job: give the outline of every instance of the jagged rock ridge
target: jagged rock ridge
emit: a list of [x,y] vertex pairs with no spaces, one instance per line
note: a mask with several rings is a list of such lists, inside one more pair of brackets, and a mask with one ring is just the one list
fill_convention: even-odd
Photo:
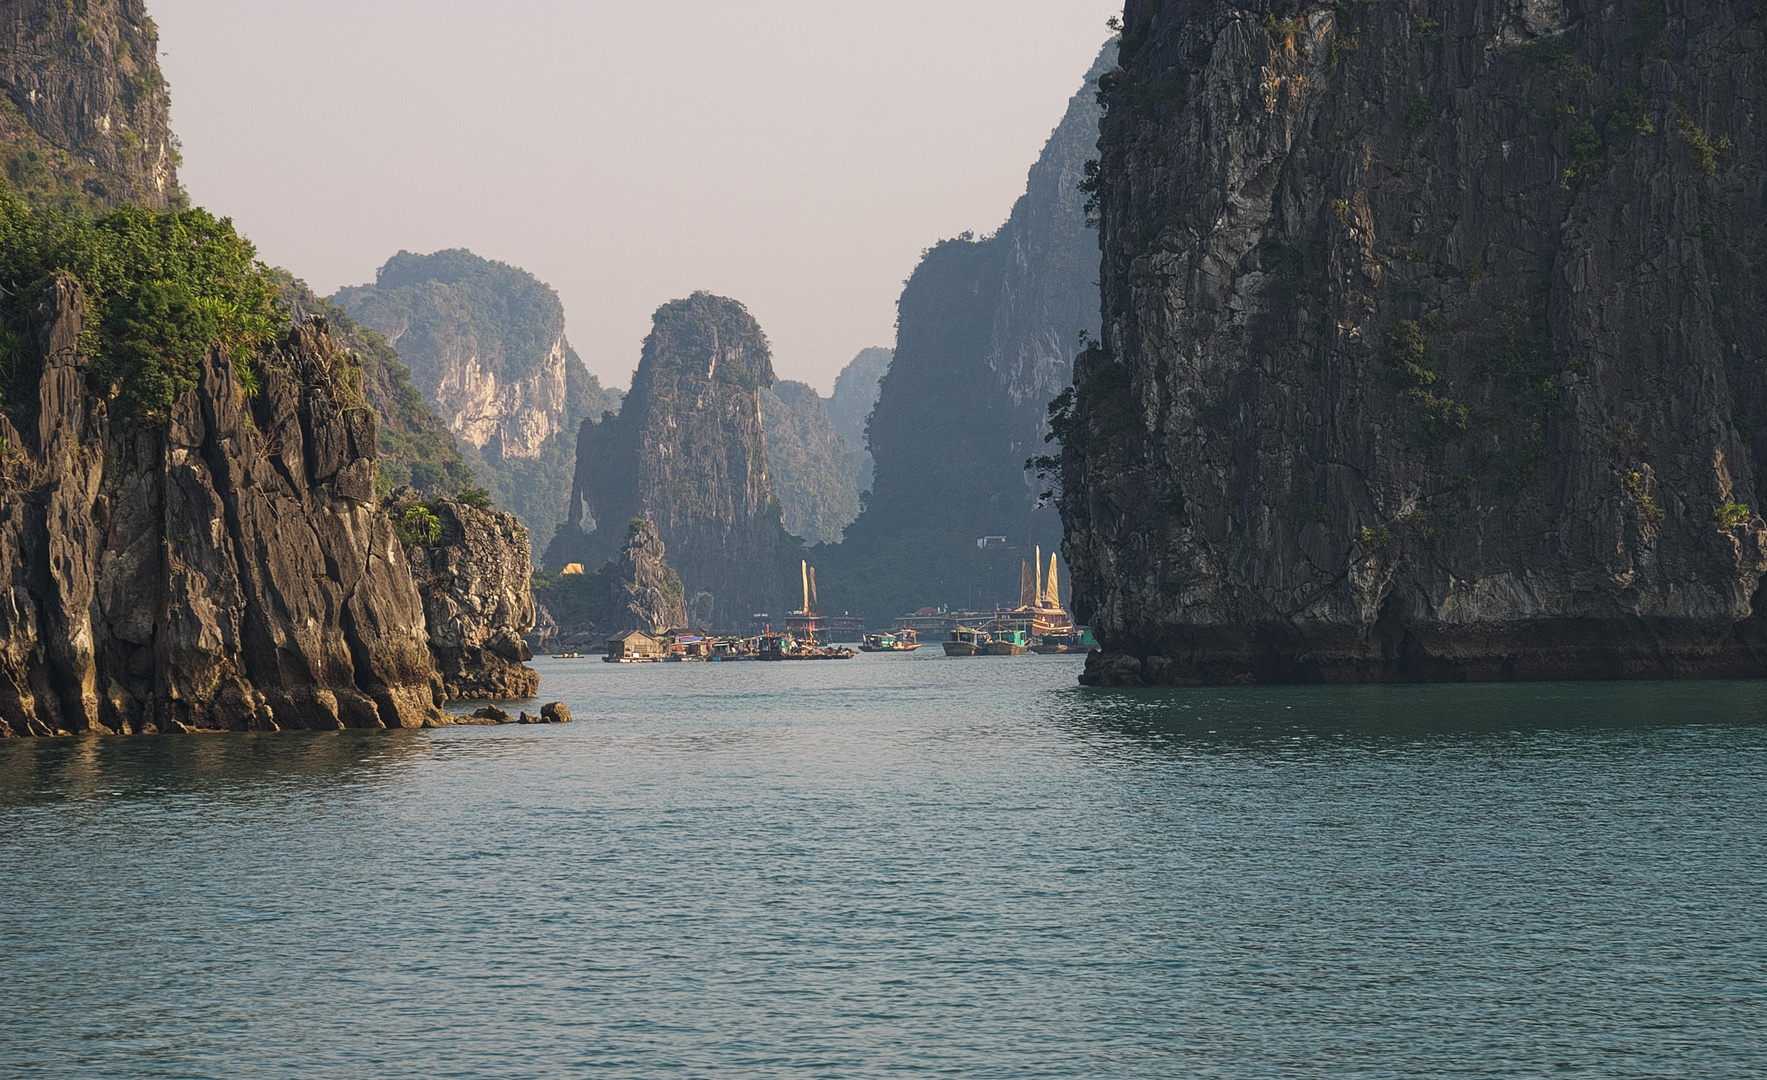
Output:
[[624,524],[637,517],[653,522],[685,587],[689,614],[696,624],[745,628],[752,613],[766,611],[780,598],[784,567],[797,545],[785,531],[769,475],[761,415],[761,394],[774,384],[769,347],[759,325],[739,302],[701,292],[658,308],[629,392],[616,419],[581,426],[567,526],[560,529],[546,560],[549,567],[576,561],[593,568],[615,555],[625,537]]
[[1767,562],[1755,477],[1767,445],[1767,381],[1761,377],[1764,142],[1751,118],[1767,107],[1767,21],[1756,7],[1634,1],[1615,9],[1582,3],[1452,0],[1422,9],[1366,5],[1169,5],[1133,0],[1125,9],[1121,69],[1108,79],[1101,162],[1103,346],[1078,363],[1064,459],[1062,506],[1077,609],[1105,646],[1088,664],[1087,681],[1375,680],[1748,675],[1767,673],[1759,584]]
[[86,0],[78,6],[53,0],[14,0],[0,9],[0,158],[8,184],[30,205],[90,214],[128,203],[159,211],[184,204],[176,172],[178,156],[168,125],[168,96],[158,64],[157,30],[140,0]]
[[617,576],[612,583],[616,614],[613,620],[613,630],[640,630],[651,634],[687,627],[689,619],[684,600],[684,586],[666,560],[666,548],[653,523],[645,519],[635,519],[629,524],[627,541],[619,559]]

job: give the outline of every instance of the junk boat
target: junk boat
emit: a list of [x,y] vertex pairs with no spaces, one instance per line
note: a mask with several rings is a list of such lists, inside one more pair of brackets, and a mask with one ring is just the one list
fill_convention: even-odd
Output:
[[822,646],[814,633],[822,625],[821,616],[815,612],[816,600],[813,571],[804,560],[801,565],[803,584],[803,606],[799,611],[787,613],[788,624],[798,628],[795,634],[790,630],[783,634],[763,633],[758,643],[756,658],[765,661],[794,660],[836,660],[853,658],[856,654],[853,650],[837,646]]

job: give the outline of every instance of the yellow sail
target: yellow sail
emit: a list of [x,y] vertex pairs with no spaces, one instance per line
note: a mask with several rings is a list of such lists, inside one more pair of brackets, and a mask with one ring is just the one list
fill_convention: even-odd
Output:
[[806,614],[818,610],[819,610],[819,600],[816,589],[816,578],[814,568],[808,568],[809,580],[810,607],[806,609]]
[[803,606],[800,610],[807,614],[810,609],[809,584],[809,574],[807,564],[807,560],[801,562],[801,569],[803,589]]
[[1048,572],[1047,588],[1044,592],[1050,607],[1061,607],[1059,596],[1057,564],[1057,554],[1052,551]]
[[1035,590],[1034,602],[1035,606],[1042,606],[1044,602],[1044,596],[1041,578],[1041,554],[1039,545],[1034,549],[1036,553],[1033,565],[1033,582]]

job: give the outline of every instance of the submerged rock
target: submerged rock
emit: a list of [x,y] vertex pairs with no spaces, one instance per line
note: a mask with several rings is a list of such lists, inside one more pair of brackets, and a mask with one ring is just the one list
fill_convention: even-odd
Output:
[[562,701],[555,701],[542,706],[541,716],[551,723],[569,723],[573,721],[572,713]]
[[1080,357],[1064,414],[1063,511],[1076,614],[1101,640],[1083,680],[1096,683],[1727,676],[1767,674],[1762,582],[1767,546],[1755,476],[1767,446],[1761,197],[1767,142],[1749,118],[1767,108],[1760,21],[1753,9],[1724,4],[1677,9],[1671,27],[1658,4],[1613,13],[1572,5],[1452,0],[1421,15],[1376,5],[1165,4],[1134,0],[1125,9],[1121,68],[1107,76],[1099,180],[1104,344]]

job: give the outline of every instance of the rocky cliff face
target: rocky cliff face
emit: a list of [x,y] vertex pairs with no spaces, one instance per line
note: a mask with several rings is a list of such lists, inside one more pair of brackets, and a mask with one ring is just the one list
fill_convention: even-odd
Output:
[[611,621],[614,631],[633,630],[655,633],[687,627],[690,619],[684,602],[684,585],[667,563],[665,546],[652,522],[636,518],[628,527],[628,537],[620,557],[616,577],[611,581],[614,616]]
[[313,293],[306,283],[281,270],[275,271],[282,298],[296,323],[311,317],[323,318],[339,347],[349,353],[362,370],[362,395],[379,416],[377,447],[379,454],[377,484],[384,498],[408,485],[425,497],[456,493],[473,482],[474,475],[464,461],[451,432],[440,421],[411,380],[411,374],[381,333],[357,323],[340,306]]
[[1748,5],[1451,0],[1429,6],[1215,4],[1202,8],[1134,0],[1126,6],[1121,69],[1107,80],[1101,169],[1103,345],[1076,364],[1061,500],[1077,610],[1105,646],[1087,666],[1089,681],[1369,680],[1736,675],[1767,674],[1758,587],[1767,559],[1755,475],[1767,446],[1767,381],[1761,377],[1762,189],[1767,147],[1752,119],[1767,105],[1767,19]]
[[813,543],[839,543],[842,531],[859,513],[859,453],[835,430],[828,405],[809,384],[783,380],[760,396],[770,478],[781,504],[784,527],[791,533]]
[[381,268],[374,284],[342,289],[332,298],[358,322],[379,332],[395,348],[417,388],[461,446],[475,474],[497,503],[513,510],[536,537],[551,537],[570,487],[574,442],[580,421],[597,419],[611,405],[566,340],[563,308],[553,289],[518,268],[484,259],[462,249],[421,256],[402,251]]
[[689,612],[696,621],[721,627],[746,627],[751,613],[770,610],[782,595],[782,574],[794,543],[785,532],[769,475],[761,415],[760,395],[774,383],[768,345],[760,327],[739,302],[702,293],[663,305],[655,314],[630,391],[617,419],[581,427],[568,527],[561,529],[547,564],[568,560],[596,567],[617,552],[625,537],[624,523],[639,517],[653,522],[686,589]]
[[167,422],[157,427],[110,419],[111,396],[94,393],[81,343],[86,303],[76,282],[61,275],[45,289],[32,321],[42,369],[36,400],[0,421],[0,571],[11,592],[0,614],[0,734],[418,726],[441,722],[438,681],[426,645],[421,601],[388,518],[375,504],[375,413],[352,405],[349,380],[322,323],[306,323],[252,362],[257,396],[245,398],[231,362],[217,349],[202,361],[197,388],[178,397]]
[[[1024,468],[1028,458],[1046,453],[1047,403],[1067,385],[1080,333],[1098,333],[1096,236],[1086,228],[1085,197],[1077,189],[1097,139],[1096,77],[1116,61],[1114,44],[1100,56],[1029,174],[1026,193],[994,236],[943,241],[927,252],[900,296],[896,347],[871,414],[868,446],[876,465],[865,510],[846,533],[823,590],[835,608],[863,609],[879,615],[929,603],[987,603],[1017,597],[1018,566],[1036,544],[1052,549],[1061,536],[1055,509],[1039,506],[1043,485]],[[1011,547],[976,548],[978,537],[1002,536]]]
[[434,515],[434,536],[415,537],[405,550],[422,600],[430,648],[447,698],[528,698],[538,693],[539,674],[522,663],[533,658],[523,638],[535,625],[535,607],[531,586],[531,546],[527,532],[511,513],[475,508],[445,496],[425,506]]
[[168,126],[168,96],[157,62],[157,31],[140,0],[90,0],[77,6],[49,0],[15,0],[0,10],[0,119],[0,163],[11,186],[27,204],[86,214],[127,203],[163,210],[184,202],[176,173],[178,158]]
[[859,454],[858,491],[869,491],[872,485],[874,474],[874,459],[867,448],[866,427],[878,397],[880,381],[887,370],[893,357],[893,349],[873,347],[861,350],[842,370],[837,377],[827,408],[836,431]]

